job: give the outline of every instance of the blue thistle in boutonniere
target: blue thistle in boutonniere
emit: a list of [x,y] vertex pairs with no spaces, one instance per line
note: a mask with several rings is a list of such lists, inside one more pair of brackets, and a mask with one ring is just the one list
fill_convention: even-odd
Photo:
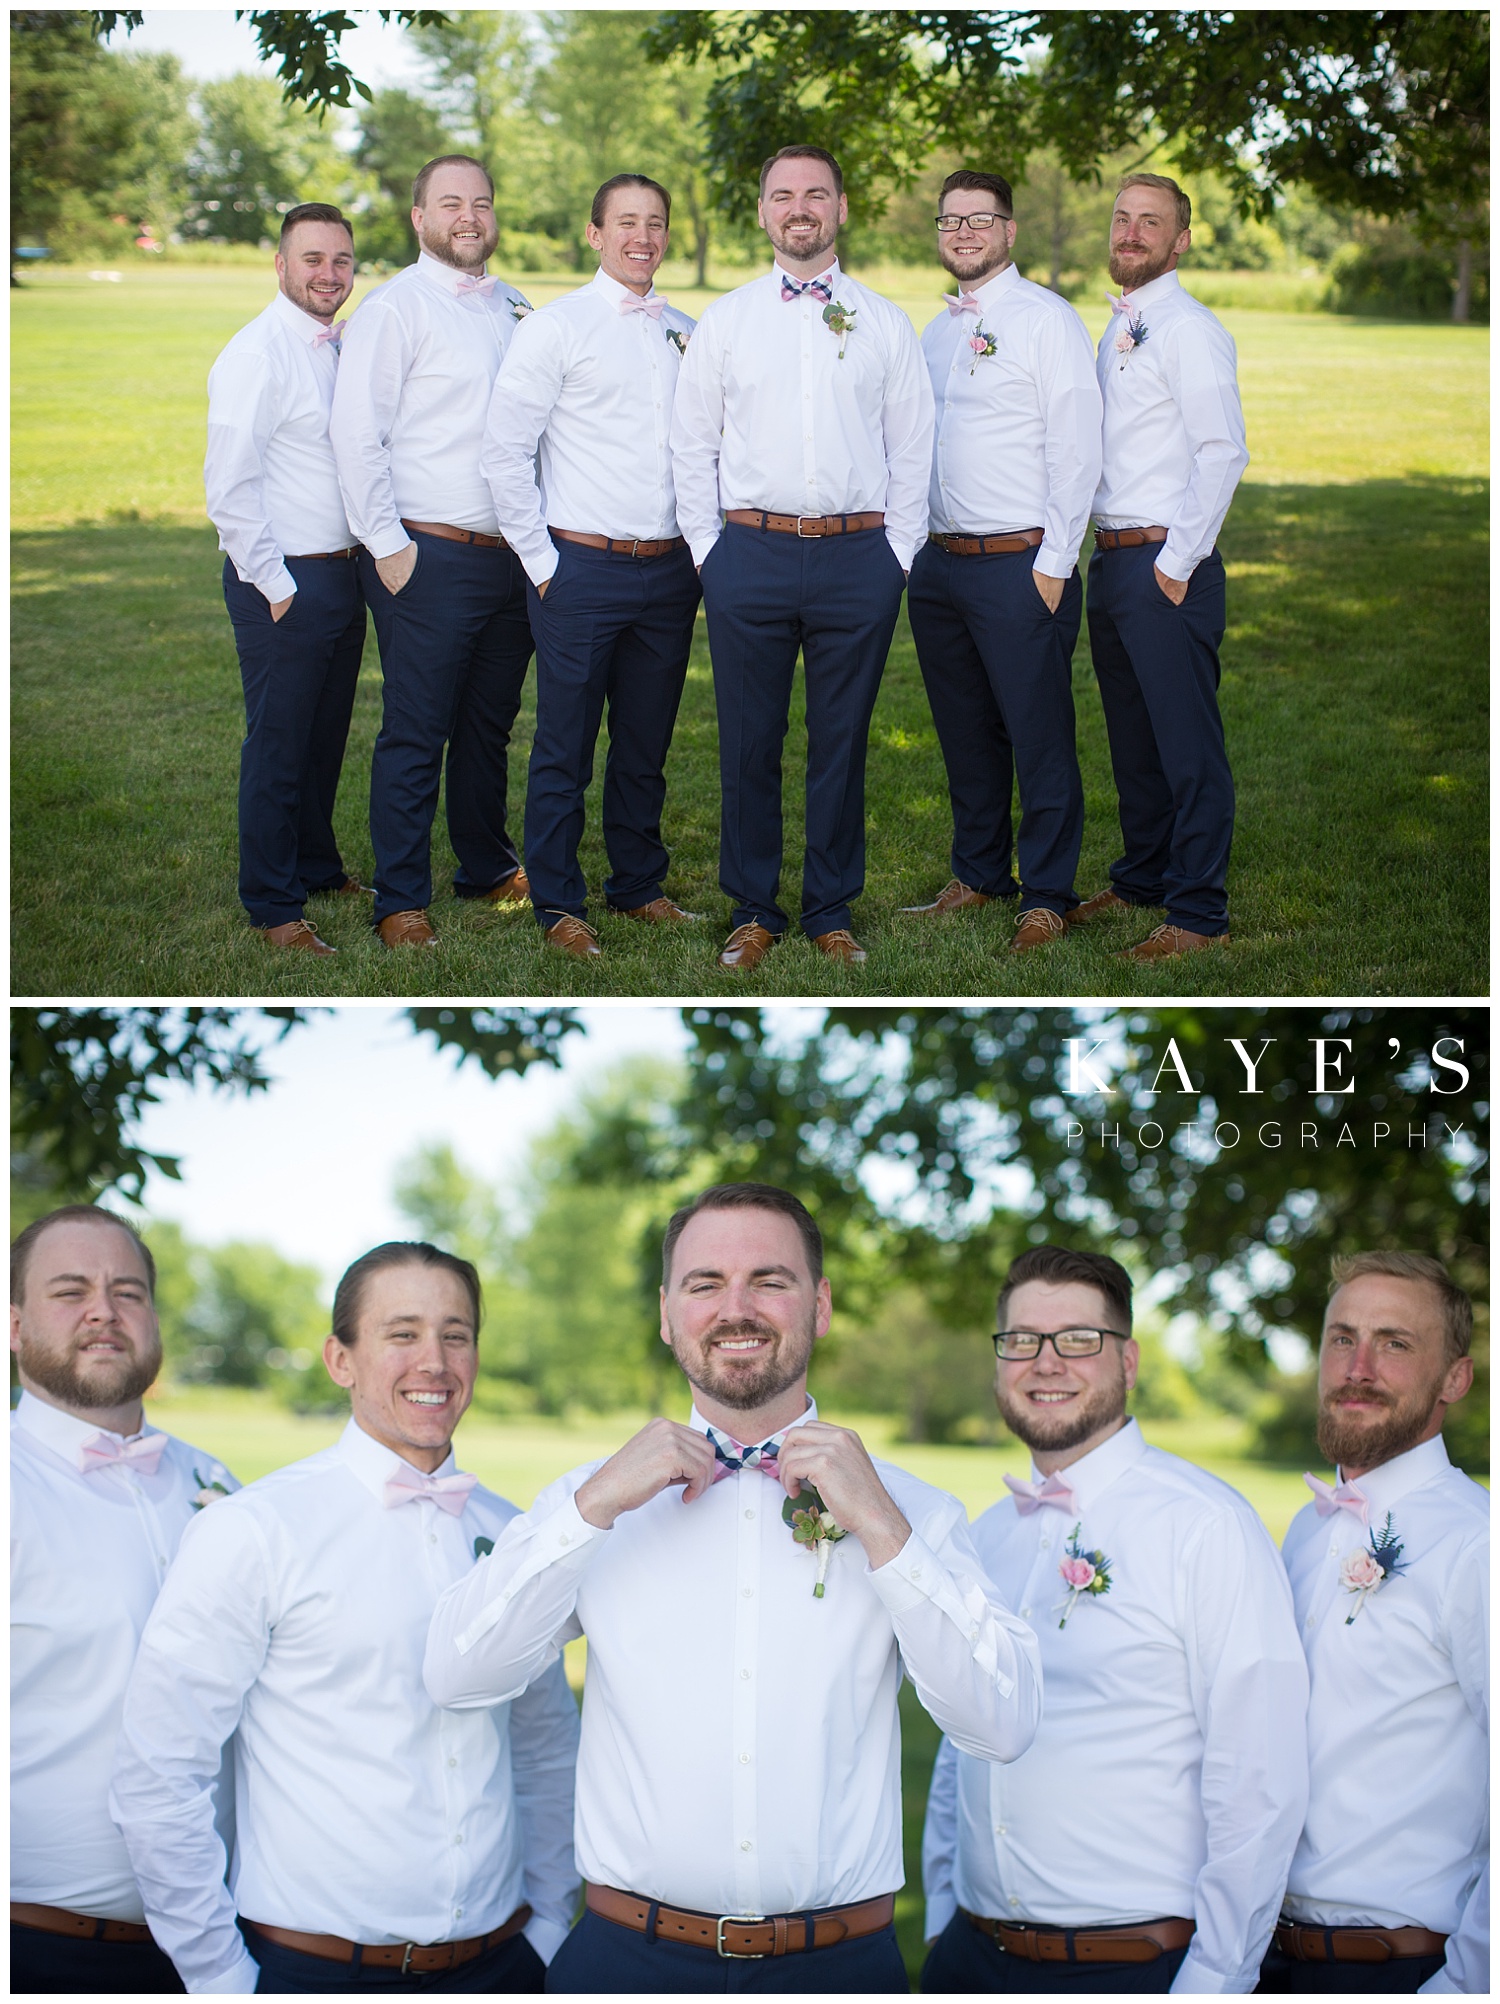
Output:
[[979,360],[993,357],[997,351],[996,337],[978,325],[967,340],[974,358],[969,373],[973,376]]
[[826,1509],[816,1489],[804,1479],[800,1479],[800,1494],[796,1497],[786,1496],[782,1508],[783,1519],[792,1530],[795,1541],[817,1555],[817,1574],[813,1590],[814,1598],[825,1597],[824,1582],[833,1545],[848,1535]]
[[1075,1523],[1058,1570],[1063,1581],[1069,1590],[1067,1600],[1059,1604],[1062,1610],[1058,1628],[1064,1628],[1080,1594],[1101,1595],[1109,1592],[1112,1582],[1109,1559],[1098,1550],[1083,1551],[1080,1546],[1081,1523]]
[[1122,369],[1136,348],[1145,344],[1148,338],[1148,329],[1141,314],[1137,312],[1133,314],[1127,312],[1123,317],[1123,324],[1116,330],[1114,345],[1121,358]]
[[822,319],[840,339],[839,359],[843,359],[848,336],[854,329],[856,310],[847,307],[841,302],[835,300],[830,302],[823,308]]
[[1404,1573],[1408,1564],[1401,1558],[1404,1548],[1393,1532],[1392,1515],[1388,1512],[1382,1529],[1378,1536],[1372,1531],[1369,1545],[1357,1547],[1346,1556],[1341,1564],[1339,1578],[1342,1587],[1356,1596],[1354,1607],[1345,1620],[1345,1626],[1353,1623],[1368,1596],[1378,1590],[1388,1578]]
[[669,326],[664,329],[665,337],[668,343],[674,347],[680,356],[685,356],[688,337],[680,330],[674,327]]

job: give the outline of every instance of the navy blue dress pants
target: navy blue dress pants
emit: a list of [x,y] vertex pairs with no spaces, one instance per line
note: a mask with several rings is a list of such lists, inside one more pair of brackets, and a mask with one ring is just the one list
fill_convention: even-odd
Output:
[[519,860],[506,826],[507,750],[533,648],[523,570],[511,550],[464,544],[416,531],[416,568],[398,595],[387,592],[367,551],[360,552],[361,574],[378,636],[384,682],[383,718],[372,761],[370,814],[375,863],[375,921],[402,910],[427,908],[432,896],[430,839],[447,743],[446,808],[449,837],[458,862],[453,884],[457,897],[479,897],[515,873]]
[[1220,674],[1218,652],[1225,626],[1225,572],[1216,549],[1195,568],[1182,606],[1173,605],[1155,580],[1154,565],[1160,544],[1095,552],[1090,564],[1087,608],[1091,649],[1108,731],[1124,850],[1109,872],[1117,895],[1142,906],[1166,906],[1168,922],[1208,936],[1228,930],[1226,883],[1234,818],[1234,794],[1217,697]]
[[805,841],[801,920],[808,937],[847,927],[864,879],[864,777],[868,730],[904,587],[903,572],[882,528],[816,539],[728,524],[703,564],[702,581],[713,666],[720,745],[721,795],[720,885],[734,905],[733,925],[756,921],[773,934],[784,932],[788,919],[778,901],[782,851],[781,768],[798,649],[804,664],[807,730]]
[[287,563],[298,588],[281,620],[273,620],[264,594],[241,581],[226,558],[222,583],[240,662],[246,712],[246,733],[241,750],[238,813],[240,856],[239,895],[253,925],[274,927],[302,917],[305,897],[340,886],[346,875],[332,827],[332,815],[358,679],[366,629],[365,605],[354,560],[292,558]]
[[1153,1962],[1036,1962],[1002,1950],[993,1939],[974,1928],[961,1912],[956,1914],[932,1944],[920,1978],[923,1994],[986,1992],[1037,1993],[1058,1991],[1084,1995],[1100,1992],[1168,1993],[1186,1955],[1186,1948],[1165,1952]]
[[110,1943],[54,1934],[11,1923],[10,1994],[140,1994],[182,1993],[185,1988],[169,1958],[153,1943]]
[[364,1968],[312,1956],[272,1942],[250,1929],[245,1929],[247,1947],[261,1967],[255,1992],[288,1994],[363,1991],[537,1994],[544,1990],[546,1968],[524,1935],[518,1934],[458,1969],[427,1974],[403,1973],[398,1968],[374,1966]]
[[1286,1955],[1272,1944],[1263,1963],[1257,1993],[1284,1994],[1320,1993],[1327,1994],[1415,1993],[1443,1967],[1443,1955],[1395,1958],[1385,1963],[1308,1963]]
[[827,1948],[758,1959],[722,1958],[711,1947],[654,1939],[586,1911],[547,1968],[547,1991],[568,1994],[657,1994],[735,1992],[814,1994],[908,1994],[910,1988],[893,1927]]
[[955,555],[929,540],[917,554],[909,583],[908,609],[919,661],[946,766],[953,816],[952,876],[996,899],[1013,897],[1011,800],[1013,776],[1019,783],[1021,817],[1016,845],[1023,911],[1041,907],[1064,915],[1078,902],[1074,884],[1083,831],[1083,792],[1076,751],[1070,665],[1081,621],[1082,589],[1076,571],[1067,578],[1056,614],[1049,611],[1032,578],[1035,550],[974,556]]
[[533,904],[542,925],[554,924],[560,914],[586,917],[586,884],[577,861],[600,721],[607,711],[608,739],[602,802],[602,830],[610,871],[603,890],[610,906],[631,910],[660,898],[670,857],[661,837],[666,762],[686,674],[701,589],[686,544],[650,559],[560,541],[558,567],[543,599],[529,586],[528,605],[536,646],[536,728],[529,767],[525,820],[525,851]]

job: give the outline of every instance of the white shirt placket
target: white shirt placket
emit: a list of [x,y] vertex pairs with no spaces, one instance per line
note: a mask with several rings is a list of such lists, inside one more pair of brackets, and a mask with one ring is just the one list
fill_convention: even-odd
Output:
[[802,395],[804,504],[802,513],[810,515],[820,513],[815,432],[814,381],[814,297],[806,291],[795,304],[801,316],[800,339],[800,372]]
[[758,1792],[758,1678],[762,1573],[762,1495],[768,1483],[758,1470],[741,1469],[735,1477],[737,1526],[731,1776],[734,1841],[734,1877],[738,1907],[745,1914],[763,1913],[762,1876],[759,1849],[760,1822]]
[[[131,1496],[136,1515],[142,1527],[147,1547],[155,1559],[158,1579],[164,1577],[170,1561],[166,1549],[159,1517],[146,1495],[141,1481],[134,1469],[126,1465],[113,1471],[123,1478]],[[96,1476],[85,1479],[97,1480]]]
[[668,404],[665,394],[662,370],[666,338],[664,321],[642,312],[630,315],[640,324],[637,339],[645,343],[646,357],[651,376],[653,404],[653,436],[656,458],[656,512],[659,526],[667,520],[666,487]]

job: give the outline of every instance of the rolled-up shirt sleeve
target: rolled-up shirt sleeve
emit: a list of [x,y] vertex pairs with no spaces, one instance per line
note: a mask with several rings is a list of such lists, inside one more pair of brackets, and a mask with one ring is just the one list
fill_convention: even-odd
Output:
[[1155,565],[1166,575],[1183,582],[1213,549],[1239,481],[1249,461],[1243,415],[1237,386],[1235,343],[1226,330],[1210,316],[1181,317],[1173,327],[1166,363],[1192,460],[1187,486]]
[[956,1752],[946,1736],[941,1741],[931,1777],[922,1838],[922,1870],[925,1905],[924,1938],[930,1942],[943,1932],[957,1911],[955,1879],[958,1839],[958,1773]]
[[509,1724],[512,1778],[522,1854],[524,1896],[534,1913],[523,1931],[543,1963],[549,1963],[569,1931],[580,1884],[574,1858],[573,1801],[579,1734],[579,1710],[559,1660],[538,1678],[512,1705]]
[[240,580],[258,589],[271,604],[293,597],[297,589],[270,523],[265,497],[264,458],[279,416],[279,392],[266,353],[239,358],[231,376],[220,364],[210,372],[208,429],[204,469],[206,508]]
[[916,551],[926,539],[935,417],[935,405],[930,376],[916,335],[903,314],[896,331],[895,348],[886,383],[881,422],[888,473],[884,532],[904,571],[910,571]]
[[352,317],[343,338],[330,424],[330,436],[347,516],[354,536],[378,559],[399,553],[411,540],[400,521],[391,474],[391,436],[407,374],[412,364],[412,338],[402,316],[380,299],[367,301]]
[[537,447],[561,392],[566,372],[567,329],[556,316],[536,313],[520,323],[506,351],[492,393],[480,460],[493,500],[500,529],[534,584],[544,584],[557,569],[558,553],[547,531],[537,473]]
[[724,356],[718,323],[711,313],[700,322],[686,348],[676,387],[670,433],[672,473],[679,526],[689,545],[694,563],[700,568],[722,530],[719,470],[724,420]]

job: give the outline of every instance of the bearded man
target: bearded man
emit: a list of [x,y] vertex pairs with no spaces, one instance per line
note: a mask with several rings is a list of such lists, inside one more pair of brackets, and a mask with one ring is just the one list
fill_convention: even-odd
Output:
[[923,1974],[924,1991],[1229,1992],[1253,1989],[1306,1805],[1306,1673],[1285,1580],[1269,1537],[1246,1499],[1216,1478],[1146,1443],[1125,1408],[1138,1368],[1129,1276],[1113,1258],[1044,1244],[1014,1261],[999,1299],[996,1400],[1007,1427],[1032,1449],[1032,1478],[1005,1477],[1010,1493],[975,1524],[975,1548],[1002,1594],[1038,1629],[1046,1691],[1046,1711],[1032,1747],[1007,1769],[983,1762],[945,1738],[934,1771],[922,1853],[931,1952]]
[[1488,1992],[1488,1668],[1489,1600],[1488,1492],[1451,1465],[1441,1435],[1446,1412],[1472,1387],[1472,1303],[1436,1259],[1404,1252],[1371,1252],[1335,1261],[1319,1356],[1319,1448],[1336,1471],[1333,1485],[1308,1475],[1314,1498],[1291,1523],[1283,1548],[1310,1673],[1308,1810],[1261,1989],[1297,1992]]
[[108,1787],[127,1686],[142,1634],[180,1539],[200,1507],[240,1486],[215,1458],[143,1422],[142,1397],[161,1369],[162,1349],[153,1299],[156,1266],[147,1247],[123,1220],[97,1207],[71,1204],[36,1220],[15,1239],[11,1252],[11,1343],[22,1388],[11,1426],[11,1986],[18,1993],[110,1994],[179,1991],[184,1987],[145,1924],[144,1900],[124,1841],[108,1810]]
[[590,1646],[577,1783],[577,1847],[588,1909],[549,1969],[548,1990],[576,1992],[905,1992],[908,1986],[891,1921],[902,1870],[897,1690],[904,1671],[943,1730],[980,1762],[1015,1760],[1036,1730],[1040,1699],[1035,1638],[1002,1604],[976,1560],[958,1501],[867,1454],[857,1435],[821,1420],[805,1389],[810,1354],[831,1323],[818,1226],[790,1192],[757,1183],[714,1187],[673,1217],[664,1238],[661,1331],[694,1391],[689,1423],[656,1418],[611,1458],[567,1474],[501,1535],[492,1554],[437,1605],[424,1674],[437,1702],[466,1711],[515,1697],[580,1633]]
[[532,651],[523,568],[502,537],[479,459],[491,389],[516,325],[531,309],[521,293],[484,271],[498,241],[491,176],[479,160],[454,154],[427,162],[414,180],[411,219],[421,248],[417,262],[365,297],[345,336],[330,425],[334,454],[351,528],[364,547],[360,572],[377,631],[384,680],[382,724],[372,762],[370,815],[375,864],[375,923],[385,946],[432,946],[430,837],[447,743],[446,808],[457,898],[522,903],[530,891],[506,822],[507,749]]

